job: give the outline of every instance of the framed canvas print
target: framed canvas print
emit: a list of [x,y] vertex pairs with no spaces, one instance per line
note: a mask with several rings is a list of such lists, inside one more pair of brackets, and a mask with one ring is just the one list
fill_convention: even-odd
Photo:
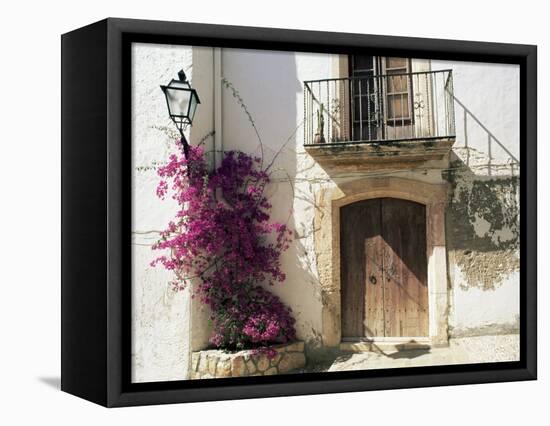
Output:
[[62,36],[62,390],[107,406],[118,406],[536,379],[536,50],[534,46],[115,19],[107,19]]

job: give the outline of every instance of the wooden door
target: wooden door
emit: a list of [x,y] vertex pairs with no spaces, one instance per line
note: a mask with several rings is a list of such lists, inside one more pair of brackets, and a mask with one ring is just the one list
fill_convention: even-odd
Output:
[[410,201],[388,198],[361,201],[341,208],[341,227],[342,337],[348,339],[356,339],[366,337],[419,337],[428,335],[428,308],[425,206]]

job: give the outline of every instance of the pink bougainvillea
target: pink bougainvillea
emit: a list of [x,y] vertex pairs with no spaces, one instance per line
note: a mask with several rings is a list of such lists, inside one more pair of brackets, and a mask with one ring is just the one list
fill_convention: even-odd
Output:
[[179,208],[175,218],[169,223],[152,249],[165,251],[166,255],[159,256],[151,263],[175,272],[175,278],[172,284],[175,290],[183,290],[189,278],[196,277],[198,282],[193,295],[211,308],[213,331],[210,341],[215,347],[233,349],[264,347],[272,343],[282,343],[295,339],[294,321],[289,307],[264,287],[286,279],[281,269],[280,254],[289,247],[292,233],[284,224],[271,222],[269,213],[271,206],[264,194],[264,190],[269,181],[268,173],[261,169],[261,160],[238,151],[225,152],[220,166],[210,172],[202,147],[190,147],[189,159],[172,153],[167,164],[157,170],[160,178],[156,194],[162,199],[169,195],[178,202]]

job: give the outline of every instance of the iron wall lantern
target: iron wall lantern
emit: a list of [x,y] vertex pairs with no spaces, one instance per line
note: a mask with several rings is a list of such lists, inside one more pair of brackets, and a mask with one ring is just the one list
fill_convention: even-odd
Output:
[[197,106],[200,102],[197,91],[191,87],[183,70],[178,72],[178,80],[174,79],[167,85],[160,86],[165,96],[170,117],[175,124],[179,131],[181,136],[185,157],[188,158],[189,149],[189,145],[185,137],[184,132],[188,125],[192,125]]

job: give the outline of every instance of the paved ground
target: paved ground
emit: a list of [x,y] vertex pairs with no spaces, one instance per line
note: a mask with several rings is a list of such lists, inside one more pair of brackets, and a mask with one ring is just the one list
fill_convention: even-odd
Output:
[[509,335],[487,336],[451,339],[449,347],[443,348],[383,351],[355,353],[343,352],[330,363],[306,369],[310,371],[338,371],[425,366],[474,363],[512,361],[519,360],[519,335]]

